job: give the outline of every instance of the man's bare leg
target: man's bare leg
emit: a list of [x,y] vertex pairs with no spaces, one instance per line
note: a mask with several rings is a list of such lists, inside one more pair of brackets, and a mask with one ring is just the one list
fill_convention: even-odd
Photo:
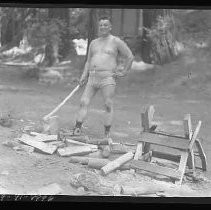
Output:
[[89,85],[86,85],[84,92],[81,98],[80,105],[80,107],[76,121],[76,123],[73,134],[75,135],[79,135],[81,134],[81,130],[82,124],[84,121],[87,115],[88,107],[90,103],[91,100],[96,93],[97,91],[97,89]]
[[107,85],[103,87],[102,90],[104,100],[105,110],[105,117],[104,121],[105,131],[105,136],[108,137],[109,137],[110,133],[110,130],[113,118],[113,99],[115,92],[115,85]]

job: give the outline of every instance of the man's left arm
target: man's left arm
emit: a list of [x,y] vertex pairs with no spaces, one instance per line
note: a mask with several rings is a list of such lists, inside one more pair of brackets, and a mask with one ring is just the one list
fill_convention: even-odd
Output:
[[122,57],[123,55],[124,61],[125,59],[124,68],[122,72],[122,76],[126,75],[129,71],[131,69],[132,63],[134,59],[134,57],[131,51],[125,42],[118,38],[117,41],[117,47],[119,52]]

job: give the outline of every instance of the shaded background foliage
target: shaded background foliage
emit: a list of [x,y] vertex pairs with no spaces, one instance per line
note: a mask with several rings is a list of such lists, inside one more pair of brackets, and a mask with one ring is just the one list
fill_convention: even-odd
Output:
[[[46,54],[45,66],[51,66],[60,61],[77,56],[72,39],[88,39],[88,47],[92,39],[97,38],[97,19],[101,16],[111,16],[111,8],[56,8],[28,8],[0,7],[1,47],[1,51],[15,46],[19,46],[21,40],[26,36],[30,45],[35,48],[40,48],[44,50]],[[206,42],[210,47],[211,17],[210,12],[205,10],[197,10],[193,11],[185,10],[153,9],[143,9],[143,23],[142,34],[131,40],[126,37],[122,37],[129,46],[135,55],[139,55],[144,62],[148,63],[163,64],[171,61],[176,58],[177,52],[175,46],[175,42],[180,42],[188,46],[193,46],[195,42]]]

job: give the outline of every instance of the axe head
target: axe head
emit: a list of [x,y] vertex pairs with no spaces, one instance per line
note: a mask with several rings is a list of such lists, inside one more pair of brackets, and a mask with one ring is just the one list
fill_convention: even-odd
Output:
[[59,128],[58,116],[54,116],[50,117],[46,119],[43,120],[43,128],[45,133],[52,134],[58,134]]

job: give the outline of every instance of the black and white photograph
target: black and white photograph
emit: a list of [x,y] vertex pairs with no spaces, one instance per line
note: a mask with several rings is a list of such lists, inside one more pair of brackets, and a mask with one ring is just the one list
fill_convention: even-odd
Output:
[[16,201],[26,198],[38,201],[53,201],[58,195],[67,196],[88,197],[93,198],[97,197],[152,198],[211,197],[211,114],[211,9],[130,7],[125,6],[89,7],[91,6],[75,7],[68,4],[64,7],[22,6],[10,6],[0,5],[0,201],[13,194]]

